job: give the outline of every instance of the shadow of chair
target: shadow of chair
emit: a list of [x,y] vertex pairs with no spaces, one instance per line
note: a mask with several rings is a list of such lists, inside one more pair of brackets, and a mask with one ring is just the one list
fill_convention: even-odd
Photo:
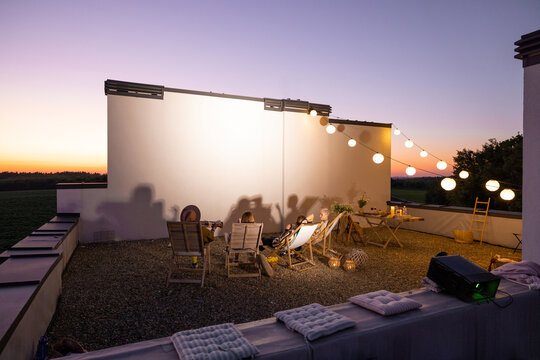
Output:
[[[206,272],[210,273],[210,253],[209,244],[205,245],[203,241],[201,223],[199,222],[167,222],[167,226],[169,234],[169,238],[171,245],[172,254],[167,281],[167,286],[171,283],[200,283],[203,288]],[[184,274],[202,272],[202,279],[186,278],[173,278],[172,276],[175,269]],[[202,258],[203,268],[198,268],[190,267],[189,261],[185,261],[195,256]]]
[[[259,245],[261,241],[263,225],[262,223],[232,223],[232,231],[226,248],[225,261],[225,265],[227,269],[227,277],[261,277],[261,272],[258,261],[259,249]],[[257,270],[256,272],[238,273],[231,273],[231,267],[237,267],[240,265],[253,265]],[[239,258],[244,255],[245,260],[232,262],[230,258]],[[225,237],[227,240],[227,235]]]

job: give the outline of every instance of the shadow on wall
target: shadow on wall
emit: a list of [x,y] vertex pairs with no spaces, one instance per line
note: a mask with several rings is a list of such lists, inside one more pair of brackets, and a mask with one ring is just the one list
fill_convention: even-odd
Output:
[[96,230],[93,234],[93,241],[97,242],[102,241],[143,239],[147,239],[163,237],[167,237],[166,225],[166,221],[163,216],[163,201],[154,201],[154,186],[147,184],[141,184],[134,189],[128,202],[103,202],[97,207],[96,211],[99,216],[98,220],[88,223],[89,231]]
[[[227,216],[223,221],[224,225],[223,230],[225,232],[230,232],[232,228],[232,224],[238,222],[242,214],[246,211],[251,211],[253,214],[256,222],[260,222],[264,223],[264,231],[279,231],[280,223],[276,221],[272,215],[272,204],[264,204],[262,195],[255,195],[251,197],[241,197],[236,204],[232,206]],[[280,206],[276,204],[276,208]]]

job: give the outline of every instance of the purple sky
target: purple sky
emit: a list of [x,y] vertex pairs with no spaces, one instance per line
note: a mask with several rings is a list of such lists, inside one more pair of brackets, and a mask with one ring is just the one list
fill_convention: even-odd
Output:
[[[513,59],[514,42],[523,34],[540,29],[540,1],[273,1],[1,1],[0,6],[0,85],[0,170],[106,170],[106,100],[102,84],[107,78],[181,88],[252,96],[299,99],[332,105],[334,116],[358,120],[394,123],[416,142],[449,162],[457,149],[477,149],[490,138],[504,140],[522,130],[522,104],[523,72],[520,62]],[[393,136],[392,157],[435,172],[434,159],[420,160],[417,149],[404,149],[403,138]],[[393,163],[393,175],[403,175],[403,166]]]

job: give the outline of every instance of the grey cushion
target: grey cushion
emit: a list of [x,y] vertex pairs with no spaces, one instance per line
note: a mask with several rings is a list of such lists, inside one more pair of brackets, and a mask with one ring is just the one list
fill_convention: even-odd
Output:
[[225,324],[211,326],[193,330],[188,330],[176,333],[170,338],[181,360],[232,360],[252,357],[259,352],[254,346],[246,340],[236,327],[230,322]]
[[410,299],[385,290],[380,290],[378,291],[356,296],[349,298],[351,302],[378,313],[387,316],[419,308],[422,304]]
[[300,333],[308,340],[314,340],[320,337],[332,334],[343,329],[354,327],[356,323],[350,319],[333,311],[327,309],[319,304],[316,303],[289,310],[281,311],[274,314],[277,319],[285,323],[287,327]]

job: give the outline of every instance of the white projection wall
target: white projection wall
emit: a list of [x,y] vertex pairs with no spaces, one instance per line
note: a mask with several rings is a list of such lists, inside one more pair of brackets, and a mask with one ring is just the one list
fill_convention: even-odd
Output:
[[[315,213],[317,220],[319,208],[330,207],[334,201],[354,203],[364,191],[370,199],[368,206],[385,207],[385,202],[390,199],[390,164],[388,160],[377,166],[371,160],[372,152],[359,146],[352,148],[347,146],[347,137],[337,131],[333,136],[326,133],[319,116],[313,117],[302,113],[267,111],[262,101],[258,101],[166,91],[162,100],[113,95],[108,95],[108,184],[106,189],[74,189],[58,191],[58,212],[81,212],[81,242],[158,238],[167,237],[166,221],[178,219],[179,213],[184,206],[192,204],[200,207],[203,219],[225,221],[224,231],[228,231],[244,211],[251,210],[257,221],[264,222],[264,232],[280,231],[283,222],[291,222],[300,214]],[[390,127],[346,125],[344,131],[385,154],[390,154]]]

